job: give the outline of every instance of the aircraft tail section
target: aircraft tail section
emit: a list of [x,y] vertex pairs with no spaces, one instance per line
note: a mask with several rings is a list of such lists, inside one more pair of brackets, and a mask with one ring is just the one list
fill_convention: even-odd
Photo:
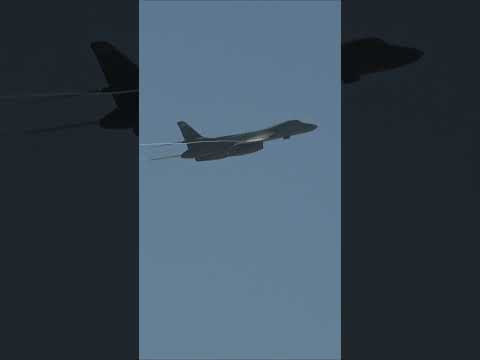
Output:
[[110,87],[116,90],[126,90],[138,88],[138,66],[132,62],[122,53],[110,43],[102,41],[92,42],[91,47],[96,56],[100,66]]
[[177,123],[183,136],[185,141],[191,141],[196,140],[202,138],[202,136],[195,130],[185,122],[181,121]]

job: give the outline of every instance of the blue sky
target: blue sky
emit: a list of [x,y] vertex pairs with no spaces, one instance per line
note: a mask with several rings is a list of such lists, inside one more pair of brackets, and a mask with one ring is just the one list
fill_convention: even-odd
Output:
[[246,359],[277,358],[340,358],[340,19],[340,2],[285,1],[277,2],[140,1],[140,143],[182,140],[176,121],[184,120],[204,136],[218,136],[264,128],[286,120],[295,119],[318,124],[317,131],[283,140],[266,143],[262,151],[249,155],[208,162],[179,159],[148,161],[149,156],[184,152],[185,148],[179,146],[164,150],[140,150],[140,358],[172,359],[179,358],[241,358]]

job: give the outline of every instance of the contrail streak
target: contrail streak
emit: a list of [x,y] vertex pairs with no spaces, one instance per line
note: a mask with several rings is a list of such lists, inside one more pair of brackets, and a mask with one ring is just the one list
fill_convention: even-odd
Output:
[[80,96],[93,95],[108,95],[121,94],[138,93],[138,89],[129,89],[131,90],[108,91],[102,91],[80,92],[67,92],[45,93],[22,94],[10,95],[0,95],[0,100],[10,100],[28,98],[37,98],[60,97]]
[[177,158],[181,157],[181,154],[177,154],[173,155],[169,155],[161,157],[152,158],[149,160],[160,160],[173,158]]

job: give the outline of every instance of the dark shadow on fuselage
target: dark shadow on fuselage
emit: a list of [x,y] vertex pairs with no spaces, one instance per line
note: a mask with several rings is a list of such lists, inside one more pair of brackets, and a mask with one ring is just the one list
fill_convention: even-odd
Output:
[[415,48],[389,44],[385,41],[378,38],[372,37],[370,38],[365,38],[349,41],[342,44],[342,60],[341,69],[342,83],[347,84],[357,82],[364,76],[371,74],[392,70],[418,61],[423,55],[422,51]]

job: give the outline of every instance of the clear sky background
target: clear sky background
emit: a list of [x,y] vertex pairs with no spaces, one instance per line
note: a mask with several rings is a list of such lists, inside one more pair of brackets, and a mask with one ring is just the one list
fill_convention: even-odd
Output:
[[[237,2],[140,1],[140,143],[182,140],[176,121],[184,120],[204,136],[218,136],[264,128],[286,120],[296,119],[317,124],[319,128],[311,133],[266,143],[263,151],[248,155],[208,162],[180,159],[149,161],[147,156],[168,154],[164,150],[140,150],[140,357],[162,359],[195,358],[340,358],[340,3],[327,1]],[[169,155],[187,150],[182,145],[168,149]]]

